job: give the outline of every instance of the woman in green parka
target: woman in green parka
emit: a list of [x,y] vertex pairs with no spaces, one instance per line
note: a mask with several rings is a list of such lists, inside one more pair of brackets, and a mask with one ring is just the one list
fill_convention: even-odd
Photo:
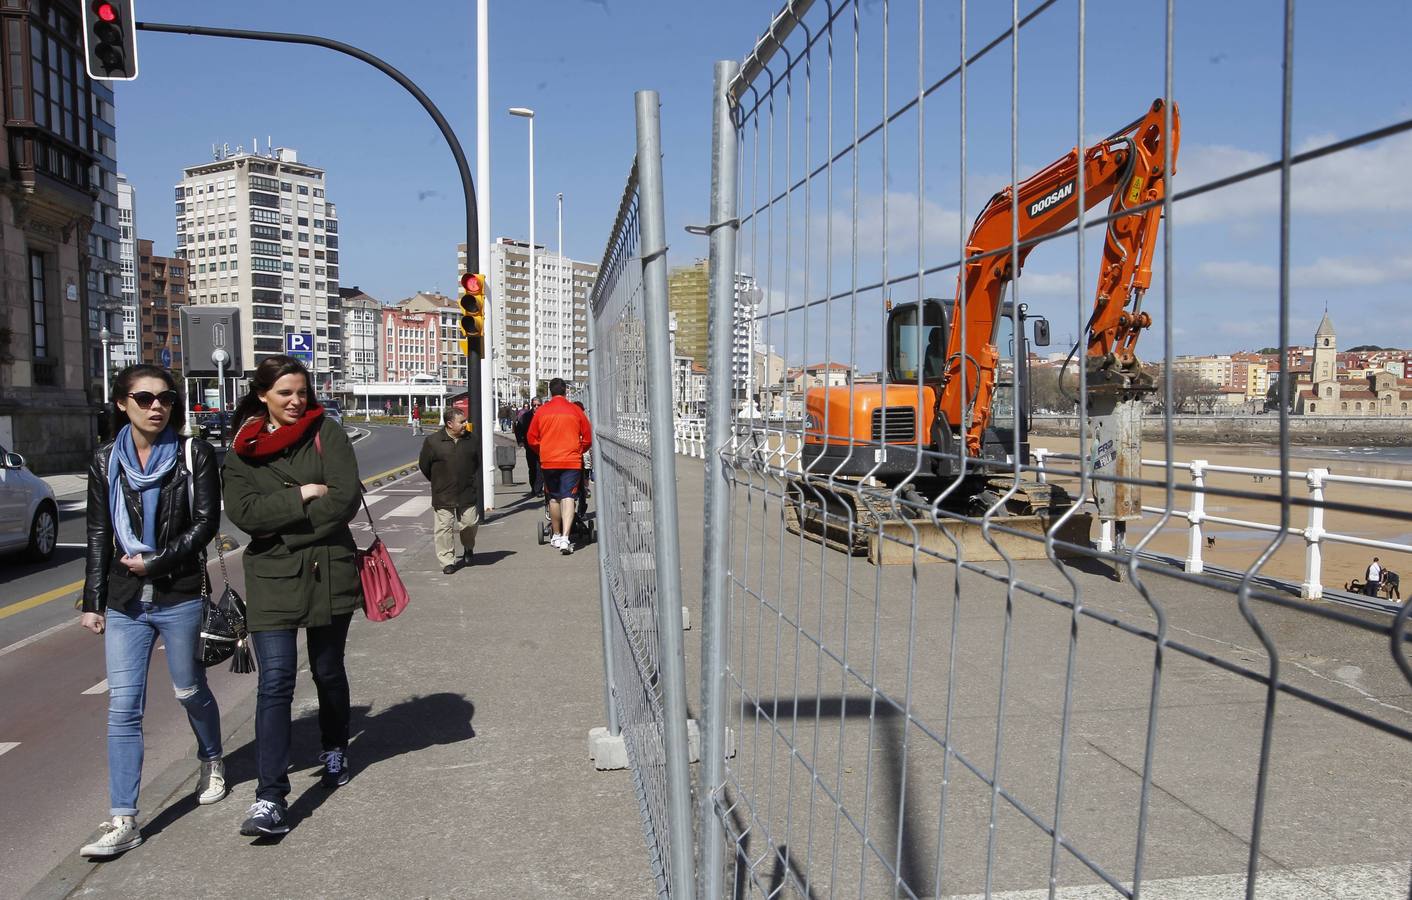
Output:
[[247,836],[282,834],[289,830],[287,807],[291,712],[297,665],[297,631],[305,628],[309,665],[318,693],[324,788],[340,787],[349,780],[348,758],[350,696],[343,652],[352,615],[362,604],[361,580],[355,561],[355,542],[348,525],[360,506],[361,483],[353,447],[340,425],[326,417],[316,399],[308,370],[295,358],[274,355],[257,366],[249,392],[235,411],[239,426],[223,469],[225,512],[232,522],[251,536],[243,558],[249,626],[259,669],[256,720],[257,796],[240,831]]

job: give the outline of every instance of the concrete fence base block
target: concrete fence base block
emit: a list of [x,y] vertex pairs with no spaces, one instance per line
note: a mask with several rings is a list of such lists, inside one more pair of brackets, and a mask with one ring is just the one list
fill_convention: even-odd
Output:
[[589,754],[597,770],[602,771],[627,769],[628,761],[624,740],[621,734],[615,736],[610,734],[607,728],[602,726],[591,729],[589,736]]
[[[699,723],[694,719],[688,719],[687,725],[688,737],[689,762],[694,763],[700,761],[701,741],[701,735]],[[735,734],[733,729],[727,728],[725,736],[725,758],[730,759],[736,756]]]

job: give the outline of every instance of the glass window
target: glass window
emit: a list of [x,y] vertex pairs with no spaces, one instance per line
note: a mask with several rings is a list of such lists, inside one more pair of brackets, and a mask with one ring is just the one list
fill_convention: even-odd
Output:
[[32,343],[33,356],[37,359],[43,359],[49,356],[47,333],[47,295],[45,281],[44,254],[32,251],[29,255],[30,275]]

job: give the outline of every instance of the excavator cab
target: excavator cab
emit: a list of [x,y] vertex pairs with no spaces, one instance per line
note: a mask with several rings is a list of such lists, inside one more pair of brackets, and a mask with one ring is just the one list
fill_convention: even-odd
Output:
[[[1003,302],[992,338],[999,354],[987,428],[982,446],[983,457],[1004,460],[1014,453],[1016,424],[1020,431],[1020,458],[1028,458],[1029,400],[1029,354],[1031,345],[1042,347],[1050,345],[1049,322],[1042,317],[1029,315],[1026,303],[1019,304],[1017,318],[1013,302]],[[950,326],[948,305],[941,300],[929,298],[919,303],[900,304],[889,311],[886,352],[888,382],[903,385],[922,383],[926,400],[934,404],[940,395],[942,377],[948,368],[946,356]],[[936,476],[951,477],[958,463],[954,456],[959,440],[959,423],[947,423],[934,407],[916,418],[932,425],[930,448],[943,454],[930,464]],[[913,411],[885,407],[879,411],[884,418],[883,436],[897,430],[886,428],[887,419],[905,415],[910,438]],[[965,374],[974,383],[975,369],[970,365]],[[1034,339],[1027,337],[1032,322]]]
[[896,384],[917,383],[920,374],[923,384],[938,384],[945,369],[945,355],[948,336],[948,315],[946,305],[938,299],[925,299],[921,304],[909,303],[894,307],[889,313],[887,325],[887,368],[888,382]]

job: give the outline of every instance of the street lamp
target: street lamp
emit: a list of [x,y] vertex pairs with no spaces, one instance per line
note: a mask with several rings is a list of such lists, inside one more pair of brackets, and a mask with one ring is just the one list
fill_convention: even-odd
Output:
[[106,326],[101,329],[99,336],[102,348],[102,363],[103,401],[106,406],[110,399],[110,380],[111,372],[109,351],[110,345],[115,337]]
[[523,107],[512,107],[508,111],[511,115],[528,119],[529,129],[528,157],[529,161],[529,307],[529,378],[532,395],[536,391],[538,382],[538,363],[536,347],[537,340],[536,329],[537,320],[536,308],[535,229],[534,140],[534,110]]
[[556,275],[557,279],[557,293],[558,297],[557,312],[559,321],[558,344],[559,368],[559,375],[567,381],[573,381],[572,365],[568,366],[569,372],[565,373],[565,349],[564,286],[563,267],[564,259],[562,237],[563,200],[564,194],[560,191],[557,195],[557,242],[558,262]]

